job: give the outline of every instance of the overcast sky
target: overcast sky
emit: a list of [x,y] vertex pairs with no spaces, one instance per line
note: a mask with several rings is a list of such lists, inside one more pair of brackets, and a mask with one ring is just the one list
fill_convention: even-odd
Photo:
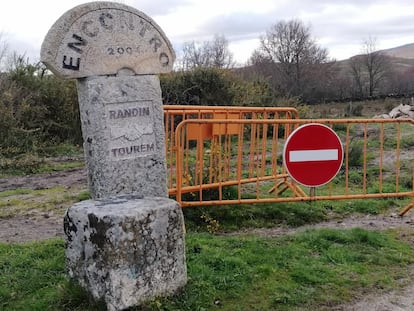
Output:
[[[377,49],[384,49],[414,42],[414,1],[410,0],[283,0],[124,0],[119,2],[132,6],[153,18],[163,30],[172,43],[179,56],[182,43],[188,41],[197,41],[201,42],[212,39],[215,34],[224,35],[230,43],[230,48],[239,64],[244,64],[254,50],[259,46],[258,39],[272,25],[282,20],[299,19],[311,27],[312,35],[320,46],[328,49],[330,57],[339,60],[344,59],[361,52],[362,42],[369,37],[376,39]],[[75,6],[89,1],[73,0],[3,0],[1,4],[0,17],[0,26],[1,40],[7,43],[10,51],[15,51],[21,54],[25,53],[33,63],[39,60],[40,47],[47,32],[53,24],[61,15]]]

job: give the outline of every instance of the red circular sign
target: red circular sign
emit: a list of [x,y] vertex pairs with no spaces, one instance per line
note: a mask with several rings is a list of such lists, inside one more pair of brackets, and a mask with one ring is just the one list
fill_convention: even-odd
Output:
[[293,131],[289,136],[285,144],[283,152],[283,161],[289,175],[297,182],[305,186],[311,187],[315,187],[323,185],[327,183],[333,179],[339,171],[342,165],[343,157],[343,149],[341,141],[337,134],[330,128],[322,124],[312,123],[301,126]]

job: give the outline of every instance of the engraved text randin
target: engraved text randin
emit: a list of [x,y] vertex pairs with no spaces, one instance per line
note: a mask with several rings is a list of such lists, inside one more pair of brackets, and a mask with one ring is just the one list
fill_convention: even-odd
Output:
[[110,133],[110,142],[109,146],[110,152],[110,156],[114,159],[119,159],[134,158],[153,154],[156,152],[155,147],[156,146],[155,139],[153,116],[153,112],[149,101],[145,101],[139,102],[119,103],[114,103],[105,105],[106,109],[107,123]]

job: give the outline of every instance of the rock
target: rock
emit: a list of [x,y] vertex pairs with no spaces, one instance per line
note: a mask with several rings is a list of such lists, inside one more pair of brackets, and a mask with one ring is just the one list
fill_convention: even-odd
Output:
[[400,104],[400,105],[394,108],[387,114],[383,114],[375,116],[374,118],[383,118],[402,119],[409,118],[414,119],[414,107],[410,105],[408,105]]
[[69,208],[65,215],[64,226],[66,237],[66,255],[68,274],[90,293],[96,301],[105,301],[108,311],[121,310],[142,304],[144,301],[169,294],[174,293],[185,285],[187,280],[185,256],[184,227],[184,222],[180,205],[176,201],[166,198],[155,197],[142,199],[124,196],[101,201],[89,200],[78,203]]
[[411,106],[409,105],[400,104],[400,105],[393,109],[389,114],[391,118],[400,118],[405,117],[412,118],[413,116],[412,109],[411,111]]

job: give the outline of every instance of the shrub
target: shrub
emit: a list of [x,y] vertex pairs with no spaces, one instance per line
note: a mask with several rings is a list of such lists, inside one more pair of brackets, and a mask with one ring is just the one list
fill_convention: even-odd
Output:
[[349,151],[349,160],[348,158],[349,163],[348,163],[350,167],[361,167],[363,164],[363,157],[364,153],[362,144],[354,143],[352,144],[351,145]]
[[30,153],[28,153],[18,157],[15,159],[0,158],[0,170],[2,173],[14,175],[21,175],[37,173],[41,168],[41,166],[45,163],[44,159],[38,157]]
[[82,141],[75,82],[60,79],[48,73],[41,64],[29,64],[21,58],[16,58],[13,70],[0,75],[0,135],[1,155],[5,156],[28,152],[32,152],[36,146],[46,143],[51,144],[68,141],[79,145]]

